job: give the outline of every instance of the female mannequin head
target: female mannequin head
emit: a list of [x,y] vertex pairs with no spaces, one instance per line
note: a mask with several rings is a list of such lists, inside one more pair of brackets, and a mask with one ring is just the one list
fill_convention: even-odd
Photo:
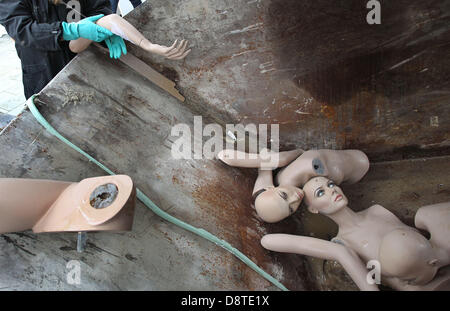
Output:
[[272,223],[280,221],[294,213],[298,208],[304,196],[303,190],[293,186],[279,186],[277,187],[270,187],[256,197],[255,202],[255,208],[259,217],[266,222]]
[[347,206],[348,201],[341,188],[336,185],[333,181],[326,177],[318,176],[320,177],[314,177],[307,182],[304,186],[303,190],[305,195],[305,202],[308,206],[308,210],[312,213],[318,213],[326,215],[332,214],[338,211]]

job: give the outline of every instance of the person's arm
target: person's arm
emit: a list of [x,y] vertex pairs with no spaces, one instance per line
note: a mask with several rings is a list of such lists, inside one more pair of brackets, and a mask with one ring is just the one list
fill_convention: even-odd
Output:
[[[280,167],[286,166],[301,155],[304,151],[300,149],[293,150],[289,151],[279,152],[279,153],[266,150],[260,152],[260,154],[248,153],[231,149],[224,149],[218,153],[217,158],[230,166],[250,168],[259,168],[274,169]],[[269,165],[273,163],[273,166]]]
[[[98,25],[109,30],[116,35],[142,48],[147,51],[163,56],[169,59],[183,59],[192,50],[186,49],[188,42],[184,40],[180,42],[176,41],[171,47],[167,47],[152,43],[146,38],[133,26],[123,18],[116,14],[112,14],[102,18],[97,21],[97,25]],[[78,53],[87,48],[91,42],[84,40],[76,40],[70,43],[70,47],[73,52]]]
[[368,272],[361,260],[353,251],[342,245],[316,238],[284,234],[270,234],[264,236],[261,240],[262,246],[267,249],[278,252],[292,253],[314,257],[322,259],[338,261],[341,264],[352,279],[361,290],[370,291],[378,291],[378,286],[367,283],[367,274]]
[[[109,15],[113,13],[110,7],[110,0],[83,0],[82,5],[82,14],[86,16],[94,16],[100,14],[104,14],[105,16]],[[70,50],[74,53],[79,53],[85,50],[93,41],[83,38],[78,38],[80,39],[70,41],[69,46]]]
[[62,39],[63,32],[61,22],[45,23],[39,23],[34,20],[32,13],[33,8],[32,7],[31,1],[3,0],[0,3],[0,22],[5,28],[9,36],[17,43],[23,46],[45,51],[57,51],[61,50],[60,42]]

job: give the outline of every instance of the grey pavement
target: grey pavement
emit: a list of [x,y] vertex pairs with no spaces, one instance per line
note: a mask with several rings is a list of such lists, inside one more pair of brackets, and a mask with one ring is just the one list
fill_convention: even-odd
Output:
[[22,79],[20,58],[19,60],[15,49],[13,40],[8,35],[4,34],[3,29],[0,29],[0,113],[7,114],[16,115],[21,112],[25,102],[25,96],[24,98]]

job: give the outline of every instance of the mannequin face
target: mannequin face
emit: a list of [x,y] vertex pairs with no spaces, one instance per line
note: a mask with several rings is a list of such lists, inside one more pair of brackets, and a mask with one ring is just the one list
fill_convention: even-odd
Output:
[[259,217],[266,222],[272,223],[280,221],[293,214],[298,208],[304,196],[304,194],[302,190],[293,186],[280,186],[278,187],[269,188],[258,196],[255,202],[255,207]]
[[305,199],[308,206],[308,210],[313,213],[319,213],[327,215],[333,214],[348,205],[348,201],[340,188],[331,180],[325,177],[314,177],[308,181],[305,185],[303,189],[305,194]]

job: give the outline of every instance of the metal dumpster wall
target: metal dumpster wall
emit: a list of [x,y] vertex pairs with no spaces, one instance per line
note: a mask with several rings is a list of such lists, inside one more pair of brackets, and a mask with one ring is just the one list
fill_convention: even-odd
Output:
[[194,50],[184,62],[163,61],[136,49],[130,49],[149,63],[158,63],[160,71],[177,80],[190,106],[203,115],[207,113],[223,123],[280,123],[282,147],[327,148],[357,148],[365,151],[373,161],[449,154],[450,106],[450,1],[426,1],[414,0],[382,1],[381,6],[381,25],[368,25],[366,1],[337,1],[257,0],[253,1],[221,0],[198,0],[174,1],[154,0],[147,3],[126,17],[154,42],[168,44],[175,38],[185,38],[191,41]]
[[[131,52],[177,82],[187,102],[181,104],[118,61],[112,60],[94,47],[80,55],[43,90],[39,97],[42,114],[64,135],[116,172],[129,174],[143,191],[165,210],[228,241],[281,281],[290,289],[310,289],[351,288],[351,283],[309,268],[324,266],[304,262],[302,256],[269,253],[259,245],[259,238],[267,232],[306,233],[321,222],[301,213],[278,224],[270,225],[259,222],[250,206],[255,171],[230,168],[215,160],[176,160],[170,155],[172,126],[179,123],[192,124],[194,115],[203,115],[205,122],[232,123],[280,123],[282,148],[358,148],[368,153],[371,161],[448,154],[449,112],[449,47],[449,1],[428,1],[426,6],[417,1],[398,1],[382,4],[382,25],[367,25],[365,4],[358,1],[229,1],[201,0],[173,1],[149,0],[126,18],[153,41],[164,44],[181,37],[191,40],[194,50],[184,62],[166,61],[129,46]],[[91,246],[83,256],[75,253],[72,236],[65,234],[43,235],[15,234],[3,236],[0,264],[13,269],[1,269],[1,279],[14,281],[17,289],[51,288],[71,289],[63,280],[66,261],[76,258],[82,261],[87,272],[87,281],[80,288],[87,289],[271,289],[268,283],[229,254],[213,245],[162,221],[140,204],[134,231],[125,235],[93,234]],[[103,173],[46,134],[26,112],[0,140],[3,157],[0,161],[0,177],[50,178],[75,181]],[[377,201],[394,210],[392,201],[403,199],[397,213],[405,222],[423,202],[430,204],[436,200],[448,200],[448,177],[441,168],[448,162],[448,157],[430,159],[426,176],[411,168],[412,163],[382,164],[369,172],[368,181],[348,189],[350,200]],[[328,238],[334,227],[328,223],[322,233]],[[407,178],[416,182],[407,184],[400,182]],[[394,187],[388,177],[397,178]],[[420,180],[425,180],[424,186],[417,189]],[[333,278],[333,284],[327,284],[327,278]],[[379,202],[388,197],[393,200],[388,202]]]

